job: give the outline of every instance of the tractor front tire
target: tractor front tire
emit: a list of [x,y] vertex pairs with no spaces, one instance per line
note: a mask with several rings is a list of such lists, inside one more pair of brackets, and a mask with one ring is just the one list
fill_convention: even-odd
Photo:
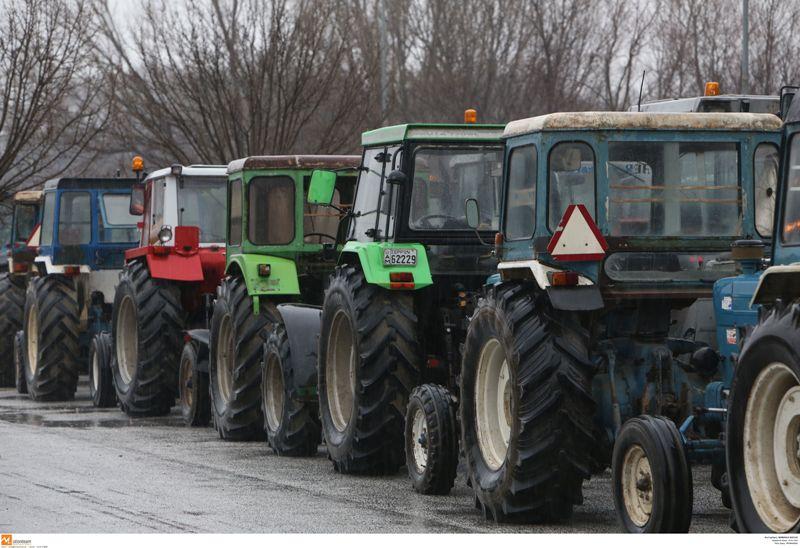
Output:
[[216,429],[222,439],[237,441],[263,440],[264,436],[261,397],[261,366],[264,340],[276,316],[263,302],[261,314],[254,314],[252,300],[248,293],[244,280],[238,276],[223,281],[219,287],[211,324],[209,358],[209,381],[211,389],[212,412]]
[[595,403],[590,392],[594,369],[588,358],[588,336],[574,317],[552,311],[545,296],[529,285],[520,283],[506,283],[490,290],[480,302],[470,322],[465,342],[459,402],[463,450],[465,454],[469,479],[476,496],[476,505],[486,517],[499,521],[549,522],[567,520],[572,514],[573,506],[582,503],[582,484],[597,467],[592,450],[597,441],[594,429]]
[[104,332],[95,335],[92,339],[89,356],[89,382],[90,394],[94,407],[101,408],[114,407],[117,402],[113,379],[112,362],[112,346],[110,333]]
[[797,465],[797,442],[800,431],[800,421],[795,420],[800,413],[800,360],[796,352],[800,345],[800,300],[787,305],[779,301],[773,308],[763,313],[760,322],[746,340],[736,367],[729,400],[726,430],[726,452],[728,480],[734,519],[739,532],[748,533],[788,533],[797,534],[800,530],[800,469]]
[[643,415],[626,421],[620,430],[615,442],[612,459],[612,485],[614,502],[619,521],[627,533],[687,533],[691,522],[693,498],[692,475],[678,429],[672,421],[663,417]]
[[130,416],[155,416],[168,414],[175,401],[178,387],[178,362],[183,343],[184,318],[180,289],[172,282],[152,279],[144,262],[137,261],[124,266],[115,294],[112,323],[112,335],[115,357],[113,371],[115,388],[121,409]]
[[208,372],[200,371],[198,365],[198,354],[196,343],[192,341],[187,341],[184,346],[180,359],[179,380],[179,399],[181,412],[184,422],[188,426],[195,426],[200,427],[209,425],[211,417],[211,406],[210,402]]
[[407,469],[414,488],[419,493],[429,495],[446,495],[451,491],[457,472],[459,455],[458,448],[458,430],[454,400],[445,387],[433,384],[424,384],[414,389],[409,400],[405,422],[405,449]]
[[405,461],[404,426],[406,408],[411,390],[417,383],[421,363],[412,296],[404,292],[391,292],[368,282],[360,269],[346,265],[338,267],[330,282],[323,305],[319,355],[318,386],[323,433],[329,456],[337,470],[344,473],[373,474],[394,474]]
[[261,385],[262,389],[262,409],[264,417],[264,428],[267,434],[268,443],[275,453],[282,456],[314,456],[322,439],[317,407],[307,400],[300,399],[292,388],[294,373],[291,349],[287,333],[283,323],[277,322],[270,334],[265,345]]
[[25,371],[26,371],[25,347],[24,330],[20,330],[15,334],[14,341],[14,361],[16,373],[15,378],[16,389],[19,394],[28,394]]
[[24,319],[26,350],[26,382],[29,396],[36,401],[61,401],[74,399],[81,367],[79,345],[80,310],[75,287],[72,279],[61,275],[48,275],[32,280],[27,289]]
[[22,328],[26,295],[25,285],[26,277],[12,276],[8,272],[0,274],[0,387],[15,386],[15,366],[13,358],[13,347],[15,334]]

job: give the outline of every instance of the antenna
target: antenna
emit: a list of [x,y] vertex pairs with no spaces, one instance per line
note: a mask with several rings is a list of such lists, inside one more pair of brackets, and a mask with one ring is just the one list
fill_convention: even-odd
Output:
[[641,112],[641,103],[643,87],[646,71],[647,70],[643,70],[642,78],[641,80],[639,93],[637,107],[637,112]]

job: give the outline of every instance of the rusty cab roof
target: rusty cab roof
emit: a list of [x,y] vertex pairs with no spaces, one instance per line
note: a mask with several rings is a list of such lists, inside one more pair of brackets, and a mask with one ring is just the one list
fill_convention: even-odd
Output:
[[361,162],[361,157],[353,155],[274,155],[272,156],[252,156],[230,162],[227,169],[228,175],[239,172],[250,170],[289,170],[293,169],[302,170],[325,169],[331,170],[346,169],[357,169]]

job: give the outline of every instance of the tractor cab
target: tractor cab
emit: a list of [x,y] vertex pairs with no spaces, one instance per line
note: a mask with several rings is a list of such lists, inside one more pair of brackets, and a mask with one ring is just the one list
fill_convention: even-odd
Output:
[[38,243],[33,241],[38,230],[41,218],[42,191],[31,190],[15,192],[14,199],[14,207],[7,245],[8,272],[15,274],[26,274],[31,270]]
[[657,100],[630,106],[628,110],[632,112],[715,113],[756,113],[775,114],[782,118],[785,113],[781,99],[784,93],[783,89],[781,96],[769,95],[720,94],[720,85],[716,82],[707,82],[703,96]]

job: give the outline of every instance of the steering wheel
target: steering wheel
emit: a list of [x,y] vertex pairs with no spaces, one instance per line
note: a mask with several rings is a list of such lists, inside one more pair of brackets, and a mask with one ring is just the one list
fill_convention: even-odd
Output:
[[[453,220],[458,220],[456,217],[448,215],[440,214],[429,214],[431,215],[426,215],[417,219],[417,222],[422,225],[433,228],[437,228],[431,225],[430,221],[434,219],[440,219],[444,221]],[[443,227],[445,223],[443,221],[442,225]]]
[[316,236],[322,238],[327,238],[335,242],[338,241],[336,237],[328,234],[317,232],[310,232],[304,234],[304,238],[312,236]]

